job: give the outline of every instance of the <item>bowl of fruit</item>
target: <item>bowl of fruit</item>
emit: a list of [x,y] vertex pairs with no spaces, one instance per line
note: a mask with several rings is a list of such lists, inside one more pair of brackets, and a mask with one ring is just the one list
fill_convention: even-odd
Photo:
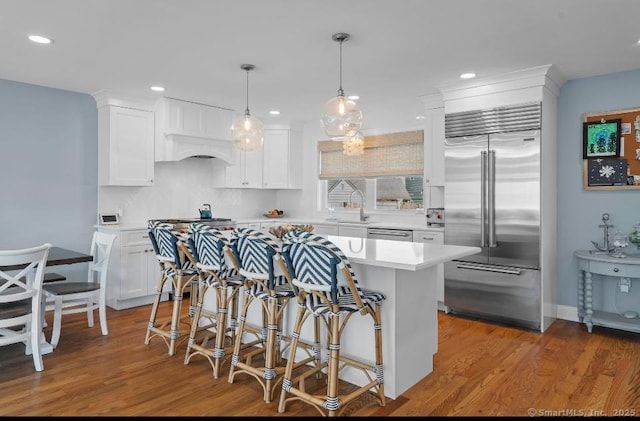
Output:
[[284,212],[283,210],[273,209],[269,211],[266,213],[262,215],[269,218],[281,218],[284,216]]

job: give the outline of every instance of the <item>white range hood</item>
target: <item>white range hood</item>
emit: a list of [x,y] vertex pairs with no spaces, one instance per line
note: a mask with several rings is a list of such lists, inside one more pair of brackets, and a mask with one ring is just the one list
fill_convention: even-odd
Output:
[[229,164],[235,164],[237,160],[237,152],[230,134],[230,128],[234,115],[233,110],[194,102],[165,97],[157,101],[155,107],[155,161],[178,161],[191,157],[217,158]]

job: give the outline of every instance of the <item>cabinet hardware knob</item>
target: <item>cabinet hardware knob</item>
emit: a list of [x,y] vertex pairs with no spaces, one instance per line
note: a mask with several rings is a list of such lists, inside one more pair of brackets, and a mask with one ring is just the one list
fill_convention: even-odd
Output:
[[618,269],[617,267],[612,270],[615,272],[619,272],[619,267]]

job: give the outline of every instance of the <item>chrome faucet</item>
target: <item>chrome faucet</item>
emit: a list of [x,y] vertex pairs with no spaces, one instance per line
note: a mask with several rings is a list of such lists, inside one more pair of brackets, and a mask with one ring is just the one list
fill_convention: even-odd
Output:
[[360,195],[361,200],[361,204],[359,212],[359,220],[362,222],[366,221],[369,217],[369,215],[364,215],[365,198],[362,192],[358,189],[354,189],[350,194],[349,197],[349,204],[351,207],[352,203],[352,199],[354,194],[357,193]]

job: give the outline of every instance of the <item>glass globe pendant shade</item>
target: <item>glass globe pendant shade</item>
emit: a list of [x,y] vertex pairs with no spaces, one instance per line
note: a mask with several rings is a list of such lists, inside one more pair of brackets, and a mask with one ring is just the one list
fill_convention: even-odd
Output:
[[245,114],[236,118],[233,123],[231,129],[233,139],[237,148],[244,151],[252,151],[260,148],[263,144],[263,125],[262,121],[246,113]]
[[326,102],[321,119],[321,123],[326,135],[332,138],[341,137],[354,137],[362,127],[363,121],[363,115],[361,109],[355,101],[347,98],[343,95],[339,95]]
[[343,140],[343,154],[349,156],[355,156],[364,155],[364,135],[360,132],[352,137],[348,137]]

